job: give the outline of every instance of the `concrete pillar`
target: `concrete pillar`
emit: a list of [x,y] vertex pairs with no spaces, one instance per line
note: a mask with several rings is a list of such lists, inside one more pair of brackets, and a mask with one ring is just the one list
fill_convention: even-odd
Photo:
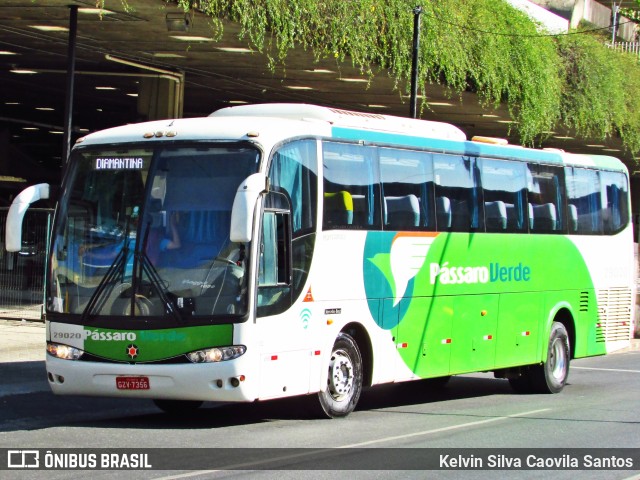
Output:
[[175,81],[158,76],[156,77],[143,77],[140,79],[137,105],[138,114],[145,120],[155,120],[162,119],[177,118],[182,116],[181,106],[181,102],[177,102],[177,98],[180,94],[179,90],[182,85],[177,85]]
[[585,0],[576,0],[575,3],[570,20],[570,29],[576,29],[579,25],[585,15]]

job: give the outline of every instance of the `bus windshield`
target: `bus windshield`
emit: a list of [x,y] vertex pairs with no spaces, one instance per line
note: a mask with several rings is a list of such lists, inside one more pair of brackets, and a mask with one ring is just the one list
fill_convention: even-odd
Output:
[[260,154],[256,148],[246,144],[197,144],[94,148],[78,148],[72,154],[69,165],[71,171],[60,202],[54,233],[47,303],[48,313],[77,314],[76,322],[94,319],[144,317],[146,322],[154,317],[182,322],[197,321],[197,317],[235,317],[246,314],[245,245],[229,242],[231,210],[236,189],[247,176],[257,171]]

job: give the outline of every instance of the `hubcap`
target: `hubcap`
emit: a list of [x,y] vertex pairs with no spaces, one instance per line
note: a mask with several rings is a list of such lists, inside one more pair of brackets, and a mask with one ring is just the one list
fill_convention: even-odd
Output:
[[342,350],[338,350],[333,353],[329,367],[329,390],[333,398],[338,401],[342,400],[349,395],[353,385],[353,365],[350,358],[347,353]]
[[557,338],[553,343],[550,353],[549,363],[552,376],[559,381],[563,381],[566,375],[566,351],[564,343]]

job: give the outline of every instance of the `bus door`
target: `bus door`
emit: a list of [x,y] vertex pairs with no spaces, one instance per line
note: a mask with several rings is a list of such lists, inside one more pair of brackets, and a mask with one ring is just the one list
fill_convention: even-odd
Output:
[[292,267],[291,244],[291,211],[289,199],[283,193],[271,192],[265,198],[258,255],[257,330],[257,345],[260,350],[260,377],[259,398],[263,399],[307,393],[309,389],[310,354],[307,347],[308,339],[307,325],[302,322],[299,314],[292,309]]

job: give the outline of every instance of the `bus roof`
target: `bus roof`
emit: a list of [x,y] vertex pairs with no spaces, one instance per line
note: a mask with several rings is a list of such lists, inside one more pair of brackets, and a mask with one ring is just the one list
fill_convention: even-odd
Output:
[[223,108],[212,113],[210,117],[232,116],[263,117],[285,118],[297,120],[327,122],[334,127],[345,127],[366,130],[370,130],[394,133],[401,133],[405,135],[461,141],[467,140],[463,131],[451,124],[371,113],[358,112],[306,104],[273,103],[267,104],[246,105]]
[[468,141],[463,131],[451,124],[372,113],[358,112],[307,104],[272,103],[229,107],[218,110],[204,118],[196,118],[154,121],[117,127],[94,133],[77,142],[87,144],[140,141],[144,138],[151,140],[169,140],[173,138],[203,140],[213,139],[226,140],[246,139],[260,142],[268,151],[277,143],[287,138],[308,135],[407,147],[414,147],[444,153],[500,158],[607,169],[628,172],[626,167],[618,158],[602,155],[573,154],[556,149],[533,149],[497,141]]
[[265,117],[303,121],[327,123],[331,125],[331,137],[337,138],[419,147],[439,151],[472,155],[485,155],[506,158],[616,170],[627,171],[623,163],[615,157],[600,155],[572,154],[558,149],[533,149],[498,141],[492,142],[468,141],[464,132],[456,126],[446,123],[384,115],[375,113],[365,113],[308,104],[269,103],[265,104],[245,105],[224,108],[213,112],[209,117]]
[[267,151],[272,148],[274,144],[288,138],[299,136],[331,136],[331,130],[328,124],[302,122],[289,119],[283,119],[277,122],[265,117],[258,117],[250,118],[246,117],[226,118],[200,117],[195,118],[167,119],[119,126],[92,133],[78,140],[75,144],[91,145],[115,143],[144,142],[160,142],[186,140],[206,141],[211,140],[231,141],[246,140],[261,144]]

